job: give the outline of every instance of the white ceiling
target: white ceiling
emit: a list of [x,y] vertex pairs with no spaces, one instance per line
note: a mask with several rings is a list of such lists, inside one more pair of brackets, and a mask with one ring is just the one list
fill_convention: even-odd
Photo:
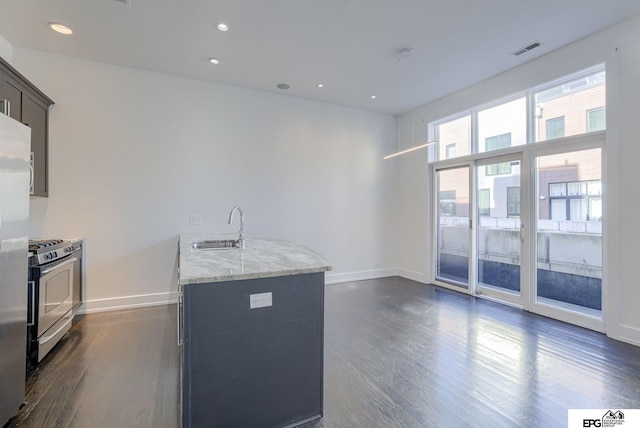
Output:
[[[0,34],[15,47],[28,48],[136,68],[333,103],[392,114],[399,114],[492,76],[640,13],[640,0],[244,0],[132,0],[130,5],[114,0],[2,0],[0,7]],[[75,31],[70,37],[51,32],[47,24],[53,21],[63,23]],[[542,46],[521,56],[511,54],[535,41],[543,42]],[[413,46],[411,57],[397,62],[398,50]],[[231,28],[226,34],[215,29],[218,22],[226,22]],[[208,57],[219,57],[223,63],[215,67],[208,62]],[[279,83],[288,83],[292,88],[284,91],[275,87]],[[320,81],[326,85],[321,90],[315,86]]]

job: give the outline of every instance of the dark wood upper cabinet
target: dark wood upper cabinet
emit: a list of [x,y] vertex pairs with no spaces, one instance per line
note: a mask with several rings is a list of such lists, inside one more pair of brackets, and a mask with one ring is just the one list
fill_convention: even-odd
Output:
[[31,148],[33,163],[33,173],[32,196],[48,197],[48,129],[49,107],[55,103],[9,64],[0,57],[0,100],[5,100],[9,103],[0,102],[0,111],[4,106],[8,106],[11,117],[31,127]]
[[18,121],[22,122],[22,91],[17,83],[7,76],[3,76],[2,82],[3,86],[2,94],[2,99],[8,101],[7,109],[9,109],[9,116]]

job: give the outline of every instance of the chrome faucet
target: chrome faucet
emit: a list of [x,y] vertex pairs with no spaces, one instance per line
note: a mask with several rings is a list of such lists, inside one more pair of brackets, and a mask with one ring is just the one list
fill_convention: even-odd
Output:
[[240,226],[238,243],[240,246],[240,248],[245,248],[245,241],[243,232],[244,224],[244,217],[242,209],[238,206],[234,206],[230,213],[229,217],[228,224],[232,224],[233,218],[233,216],[236,210],[239,211],[240,215]]

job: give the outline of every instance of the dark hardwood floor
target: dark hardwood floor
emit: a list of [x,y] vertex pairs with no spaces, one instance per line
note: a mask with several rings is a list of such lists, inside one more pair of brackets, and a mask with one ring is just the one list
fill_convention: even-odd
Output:
[[[325,392],[323,420],[307,424],[305,428],[364,427],[533,427],[566,426],[568,408],[640,408],[640,348],[609,339],[604,335],[499,304],[399,278],[391,278],[326,286],[325,312]],[[26,405],[8,427],[179,427],[178,373],[179,355],[176,343],[175,305],[146,308],[80,316],[70,333],[43,362],[28,382]]]
[[176,325],[175,304],[146,308],[109,312],[77,316],[73,327],[51,353],[45,357],[28,381],[26,387],[26,404],[8,427],[36,427],[40,428],[77,427],[91,428],[112,427],[178,427],[179,354],[176,339]]

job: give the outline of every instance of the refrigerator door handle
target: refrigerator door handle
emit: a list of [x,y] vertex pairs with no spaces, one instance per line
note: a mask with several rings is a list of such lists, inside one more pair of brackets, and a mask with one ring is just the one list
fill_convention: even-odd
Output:
[[28,325],[34,325],[35,323],[35,281],[28,281],[28,287],[30,299],[31,310],[30,312],[31,318],[27,320]]
[[183,312],[183,295],[181,289],[178,294],[177,311],[177,345],[182,347],[183,341],[183,331],[184,327],[183,320],[184,313]]
[[0,205],[0,251],[2,247],[2,208]]
[[34,154],[33,150],[30,154],[30,186],[29,191],[30,189],[30,195],[34,195]]

